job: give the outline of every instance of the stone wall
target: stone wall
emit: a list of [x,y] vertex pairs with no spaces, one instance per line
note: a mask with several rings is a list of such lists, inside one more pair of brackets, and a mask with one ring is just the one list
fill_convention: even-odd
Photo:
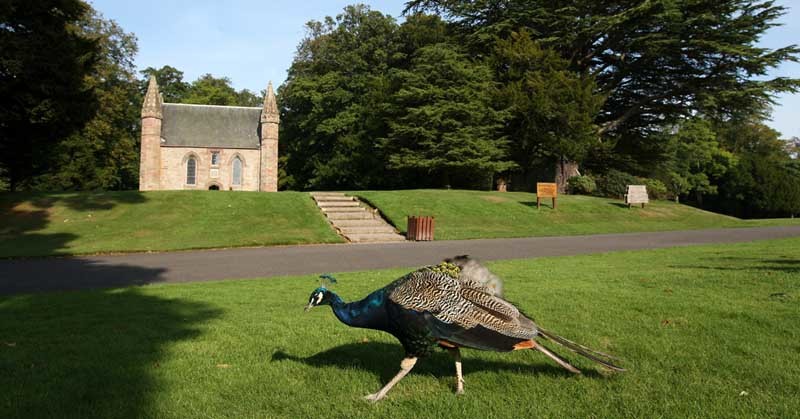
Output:
[[[218,185],[220,190],[231,190],[258,191],[259,187],[260,149],[225,149],[170,147],[161,147],[161,190],[208,190],[211,185]],[[233,168],[233,159],[237,154],[243,161],[242,174],[242,186],[232,186]],[[195,156],[197,163],[196,180],[195,185],[186,185],[187,163],[189,156]],[[211,167],[211,151],[220,151],[220,161],[218,166]]]

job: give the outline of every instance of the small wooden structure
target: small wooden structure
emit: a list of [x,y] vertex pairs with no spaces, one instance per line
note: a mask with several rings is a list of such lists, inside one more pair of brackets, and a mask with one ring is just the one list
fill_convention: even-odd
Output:
[[624,197],[625,201],[629,208],[634,204],[641,204],[642,208],[644,208],[645,204],[649,203],[649,199],[647,191],[645,185],[627,185],[627,192]]
[[433,216],[407,216],[407,234],[406,236],[407,240],[422,241],[430,241],[434,240],[434,230],[435,224]]
[[555,209],[556,208],[558,189],[558,185],[555,183],[543,183],[539,182],[537,185],[537,209],[541,208],[540,207],[542,198],[552,198],[552,208]]

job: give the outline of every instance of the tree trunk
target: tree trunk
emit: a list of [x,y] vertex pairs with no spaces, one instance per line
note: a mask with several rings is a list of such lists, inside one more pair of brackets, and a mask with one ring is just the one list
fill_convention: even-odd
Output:
[[567,189],[567,180],[572,177],[576,176],[580,176],[579,165],[577,162],[567,160],[564,156],[561,156],[557,165],[556,170],[555,182],[557,185],[559,193],[565,193]]

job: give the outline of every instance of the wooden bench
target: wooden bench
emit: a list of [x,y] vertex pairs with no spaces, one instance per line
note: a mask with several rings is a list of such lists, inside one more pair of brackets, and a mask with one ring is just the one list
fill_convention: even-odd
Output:
[[556,204],[558,188],[556,183],[543,183],[539,182],[541,183],[537,183],[537,209],[541,208],[540,207],[542,197],[543,198],[552,198],[552,208],[555,209],[556,208]]
[[629,208],[634,204],[641,204],[642,208],[644,208],[645,204],[649,203],[649,199],[646,187],[645,185],[627,185],[627,192],[624,197],[625,201]]

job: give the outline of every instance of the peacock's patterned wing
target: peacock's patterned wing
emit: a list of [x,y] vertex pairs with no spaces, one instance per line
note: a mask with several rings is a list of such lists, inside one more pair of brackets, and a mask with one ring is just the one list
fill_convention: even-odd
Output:
[[428,314],[430,318],[431,331],[439,338],[472,347],[498,349],[496,344],[507,338],[514,340],[534,338],[538,332],[535,324],[524,316],[511,304],[487,292],[484,286],[473,281],[459,279],[449,275],[428,269],[421,269],[407,275],[393,285],[388,297],[392,301],[405,309]]

